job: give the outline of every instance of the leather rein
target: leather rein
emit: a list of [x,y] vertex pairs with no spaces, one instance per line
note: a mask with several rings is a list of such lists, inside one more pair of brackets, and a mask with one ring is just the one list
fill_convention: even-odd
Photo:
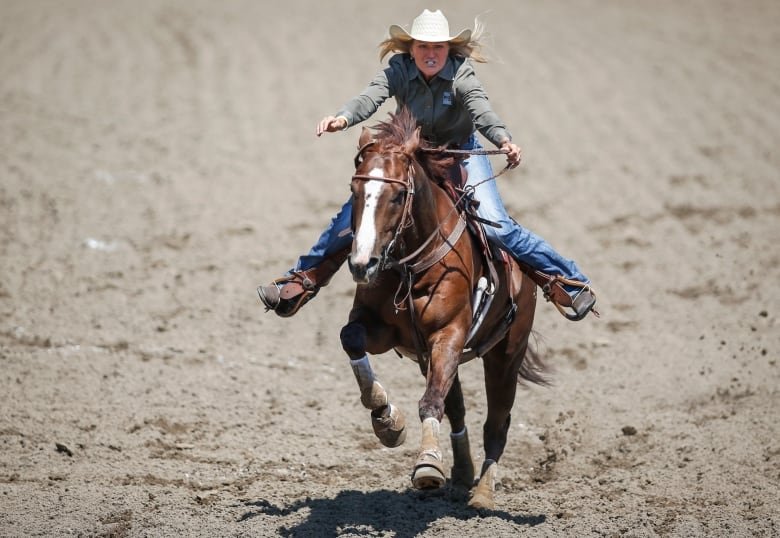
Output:
[[[466,223],[462,218],[458,219],[458,223],[445,242],[423,259],[414,264],[410,263],[421,255],[434,239],[441,234],[442,225],[447,218],[443,219],[429,236],[415,251],[399,260],[394,260],[389,257],[398,239],[405,229],[413,225],[412,208],[415,193],[414,184],[414,161],[410,158],[406,180],[391,177],[356,174],[352,176],[352,181],[380,181],[393,184],[401,185],[406,196],[400,222],[391,241],[383,250],[380,265],[381,269],[395,269],[405,274],[409,269],[412,274],[420,273],[427,269],[444,257],[451,249],[466,228]],[[355,158],[356,166],[366,149],[372,146],[376,142],[369,142],[360,148]]]
[[[380,266],[383,269],[394,268],[405,274],[407,267],[414,274],[420,273],[433,265],[446,255],[452,248],[466,228],[466,221],[461,217],[452,232],[440,246],[425,258],[412,265],[408,265],[420,255],[437,236],[441,235],[442,224],[448,220],[449,215],[440,221],[437,227],[415,251],[399,260],[391,260],[390,254],[398,239],[405,228],[413,225],[413,219],[411,213],[415,191],[414,184],[414,161],[410,158],[406,180],[384,176],[379,176],[360,174],[353,175],[351,180],[366,181],[375,180],[393,184],[400,184],[404,189],[406,197],[401,219],[392,240],[383,250]],[[507,154],[506,150],[496,150],[474,149],[470,150],[429,148],[420,148],[424,152],[458,155],[486,155]],[[476,187],[501,175],[511,168],[508,163],[500,172],[483,180],[476,184],[465,187],[461,196],[455,203],[452,211],[456,211],[458,206],[464,198],[472,196]],[[363,153],[376,142],[370,141],[359,148],[354,160],[356,169],[362,161]]]
[[[403,267],[409,261],[408,256],[398,261],[390,260],[390,253],[404,229],[413,225],[412,212],[412,205],[415,192],[414,184],[413,163],[410,161],[408,168],[408,177],[406,180],[384,176],[379,176],[360,174],[356,174],[352,176],[352,181],[363,181],[365,182],[374,180],[392,184],[397,184],[403,186],[403,191],[406,195],[401,218],[394,235],[392,239],[383,250],[380,262],[380,269],[395,268]],[[356,169],[359,164],[364,151],[376,143],[372,141],[362,146],[359,150],[355,158]],[[431,238],[424,243],[427,245]]]
[[[450,234],[438,247],[416,263],[410,263],[420,256],[436,236],[442,236],[441,228],[465,197],[473,196],[474,188],[484,182],[494,179],[508,170],[510,165],[506,166],[501,172],[476,184],[463,189],[463,193],[454,205],[450,213],[438,223],[437,227],[415,251],[399,260],[391,260],[390,254],[397,240],[401,235],[405,228],[413,225],[412,206],[415,192],[414,181],[414,160],[406,155],[409,160],[406,180],[384,176],[357,174],[352,176],[352,181],[370,181],[375,180],[403,186],[406,196],[402,216],[392,240],[383,250],[380,262],[380,269],[392,268],[398,271],[402,277],[393,302],[396,312],[404,309],[404,301],[412,320],[414,342],[417,356],[417,361],[423,374],[427,374],[428,364],[428,350],[418,326],[415,322],[414,303],[411,293],[415,274],[421,273],[435,264],[454,248],[455,244],[467,227],[466,221],[462,215],[458,214],[458,222]],[[463,155],[507,153],[501,150],[466,150],[421,148],[423,151]],[[371,141],[361,146],[355,158],[355,168],[359,167],[364,152],[376,142]],[[404,297],[398,298],[405,286],[407,288]]]

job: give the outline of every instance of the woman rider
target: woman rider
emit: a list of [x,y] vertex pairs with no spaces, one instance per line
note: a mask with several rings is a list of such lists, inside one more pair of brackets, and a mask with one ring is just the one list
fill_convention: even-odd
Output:
[[[426,10],[414,20],[409,33],[396,25],[389,26],[389,37],[380,44],[380,59],[395,51],[386,68],[379,72],[361,94],[348,101],[335,116],[327,116],[318,123],[315,134],[342,131],[369,118],[388,97],[395,97],[399,110],[405,106],[411,110],[421,128],[421,135],[434,145],[469,150],[482,148],[476,136],[476,131],[506,153],[510,168],[517,166],[521,159],[521,149],[514,143],[508,130],[491,107],[486,93],[476,76],[470,61],[486,62],[480,51],[483,26],[476,20],[474,32],[467,29],[452,37],[449,33],[448,21],[440,10],[433,12]],[[487,155],[472,155],[464,163],[468,176],[467,185],[477,185],[474,196],[479,201],[478,216],[501,225],[484,227],[490,241],[497,243],[517,259],[542,274],[562,276],[566,285],[554,297],[558,303],[571,308],[574,312],[569,319],[580,319],[593,309],[595,298],[586,278],[574,262],[561,256],[545,240],[516,223],[506,212],[495,181],[482,181],[494,175]],[[351,200],[348,200],[309,252],[298,259],[295,268],[269,285],[257,288],[265,307],[284,317],[291,316],[326,284],[347,257],[351,243]]]

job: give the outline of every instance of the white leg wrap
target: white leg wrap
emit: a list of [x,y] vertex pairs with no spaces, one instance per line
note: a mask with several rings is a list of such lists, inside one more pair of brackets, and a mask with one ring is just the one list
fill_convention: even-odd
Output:
[[487,488],[487,490],[491,492],[495,491],[495,486],[497,479],[498,466],[496,462],[492,460],[487,459],[483,462],[483,466],[479,483],[479,487]]
[[438,441],[440,430],[440,422],[436,419],[432,417],[428,417],[422,421],[422,437],[421,446],[423,454],[427,454],[434,457],[441,462],[442,456]]
[[386,392],[379,382],[376,379],[367,356],[365,356],[360,359],[350,361],[351,366],[361,392],[361,402],[367,408],[373,410],[389,404]]
[[350,364],[361,391],[370,390],[376,379],[367,356],[363,356],[362,358],[355,360],[350,360]]
[[432,417],[429,417],[423,420],[423,431],[430,434],[433,438],[438,439],[440,431],[440,423],[437,419]]

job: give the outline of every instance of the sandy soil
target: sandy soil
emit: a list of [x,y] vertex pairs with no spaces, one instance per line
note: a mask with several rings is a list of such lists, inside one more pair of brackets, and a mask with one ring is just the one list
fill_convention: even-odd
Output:
[[[264,314],[253,289],[287,269],[310,244],[345,198],[358,129],[316,139],[314,123],[362,88],[379,67],[374,48],[391,22],[406,24],[424,7],[416,2],[270,2],[239,0],[89,1],[2,0],[0,12],[0,536],[771,536],[780,534],[780,329],[780,246],[780,4],[774,0],[514,1],[485,2],[494,62],[477,68],[495,106],[525,150],[525,165],[500,181],[511,214],[582,265],[598,287],[602,317],[572,325],[543,301],[537,308],[537,347],[554,369],[554,387],[523,389],[517,399],[494,512],[472,513],[455,491],[422,494],[410,489],[409,474],[420,434],[413,428],[405,446],[394,450],[379,447],[337,337],[349,309],[352,285],[343,273],[294,319]],[[412,418],[424,384],[414,364],[391,355],[374,358],[375,368],[397,404]],[[482,458],[479,434],[485,411],[480,362],[461,368],[476,461]],[[447,2],[453,30],[472,25],[474,2]]]

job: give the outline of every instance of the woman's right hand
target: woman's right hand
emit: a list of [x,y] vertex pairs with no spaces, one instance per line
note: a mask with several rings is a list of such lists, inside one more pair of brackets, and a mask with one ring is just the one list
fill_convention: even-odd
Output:
[[511,141],[512,140],[505,139],[502,143],[500,147],[501,150],[506,153],[509,168],[514,168],[518,166],[522,158],[522,149]]
[[316,134],[319,138],[323,132],[333,132],[342,130],[347,127],[347,121],[345,117],[341,116],[337,117],[331,116],[326,116],[317,124]]

